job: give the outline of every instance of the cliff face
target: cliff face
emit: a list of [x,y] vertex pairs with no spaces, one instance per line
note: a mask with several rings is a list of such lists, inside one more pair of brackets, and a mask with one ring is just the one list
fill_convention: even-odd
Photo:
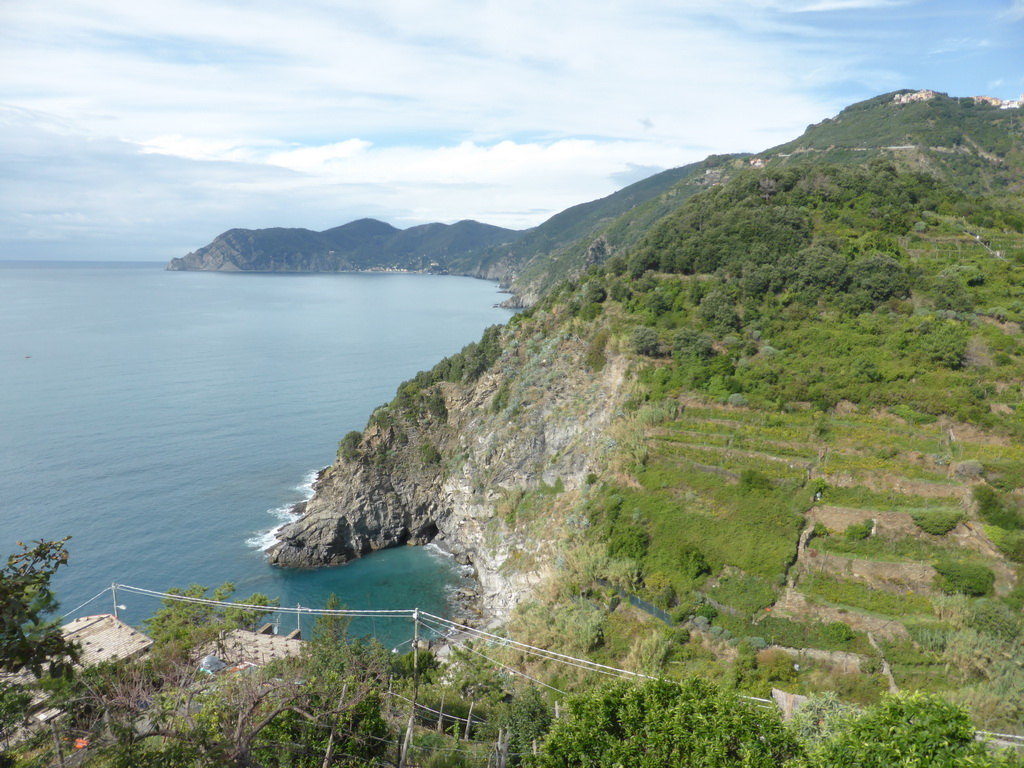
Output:
[[473,384],[438,383],[447,413],[447,419],[396,417],[393,406],[377,412],[350,459],[343,456],[323,473],[300,519],[283,530],[268,556],[272,564],[301,567],[343,563],[380,548],[437,541],[461,560],[475,565],[485,606],[490,616],[503,617],[551,565],[554,544],[562,537],[562,522],[549,510],[530,523],[515,519],[515,500],[530,490],[545,487],[572,493],[584,487],[588,473],[600,471],[608,440],[606,431],[622,402],[625,363],[615,356],[597,373],[583,363],[587,343],[567,334],[541,340],[504,339],[502,358]]

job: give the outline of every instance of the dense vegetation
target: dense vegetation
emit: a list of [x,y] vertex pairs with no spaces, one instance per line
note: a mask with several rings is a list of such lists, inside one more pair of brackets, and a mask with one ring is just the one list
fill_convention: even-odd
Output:
[[[148,625],[158,639],[151,653],[142,659],[109,662],[42,685],[42,700],[63,712],[50,729],[20,737],[0,754],[1,764],[16,766],[62,765],[66,757],[58,745],[76,743],[75,764],[97,766],[234,766],[256,768],[344,765],[415,765],[451,768],[476,765],[569,766],[784,766],[804,768],[846,765],[868,768],[909,765],[1021,766],[1011,753],[997,753],[976,740],[966,712],[933,696],[917,694],[889,697],[862,711],[826,697],[809,702],[796,719],[786,723],[776,709],[743,699],[730,689],[704,679],[584,682],[574,696],[503,673],[508,667],[492,659],[496,649],[461,641],[444,664],[424,650],[398,656],[371,639],[349,637],[344,617],[323,615],[299,654],[258,667],[238,667],[211,674],[199,669],[199,657],[218,648],[208,640],[238,622],[243,613],[228,603],[201,605],[168,599]],[[29,697],[7,682],[0,693],[0,725],[6,737],[29,708]],[[195,585],[189,596],[204,596],[208,590]],[[327,609],[341,607],[333,597]]]
[[[546,484],[504,491],[498,536],[532,535],[558,526],[569,542],[554,581],[535,604],[522,606],[509,627],[518,637],[634,669],[708,675],[742,692],[764,696],[773,685],[805,693],[837,692],[849,701],[876,702],[888,686],[932,691],[968,705],[978,727],[1024,729],[1019,668],[1024,524],[1017,488],[1024,486],[1021,410],[1024,226],[1020,202],[1001,193],[977,195],[979,178],[915,167],[896,153],[842,157],[823,152],[747,170],[732,159],[708,161],[714,184],[665,208],[627,242],[610,240],[606,234],[637,220],[635,212],[607,225],[597,245],[604,258],[555,289],[504,329],[491,328],[480,343],[445,361],[401,387],[394,402],[375,413],[370,424],[396,429],[444,431],[441,385],[471,382],[488,370],[500,381],[490,409],[514,421],[549,379],[530,372],[574,338],[586,348],[581,362],[597,375],[614,356],[631,360],[632,387],[598,470],[574,493]],[[942,98],[917,110],[939,127],[950,109],[981,151],[994,152],[1017,117]],[[840,116],[841,132],[885,118],[892,95]],[[672,616],[665,629],[621,602],[630,593]],[[1011,163],[1021,143],[1012,129],[1001,157]],[[786,659],[803,648],[827,655],[802,658],[797,672]],[[457,454],[436,463],[437,471],[461,471]],[[859,673],[835,660],[855,653]]]
[[[523,765],[1013,765],[974,740],[973,729],[1024,734],[1024,407],[1024,211],[1019,196],[1024,146],[1019,113],[945,97],[898,106],[889,94],[852,107],[764,157],[766,168],[752,169],[746,157],[714,158],[621,195],[565,212],[509,253],[541,298],[533,307],[400,387],[394,399],[338,444],[339,464],[412,462],[425,475],[470,477],[496,514],[480,524],[509,550],[505,568],[527,571],[549,566],[548,577],[501,631],[522,642],[657,679],[600,686],[592,671],[494,640],[461,643],[445,661],[384,654],[371,642],[351,643],[339,625],[324,625],[304,656],[263,670],[248,683],[202,690],[203,710],[179,722],[182,687],[195,682],[179,670],[193,638],[248,619],[229,610],[204,612],[167,605],[152,625],[159,652],[131,673],[100,669],[64,690],[77,729],[117,737],[104,743],[106,764],[313,765],[396,761],[412,697],[434,712],[416,718],[410,748],[424,766],[482,765],[499,755]],[[538,476],[515,487],[486,487],[452,423],[453,395],[486,383],[489,402],[474,416],[515,425],[543,407],[546,393],[581,371],[595,380],[611,366],[626,373],[613,422],[580,478]],[[111,679],[146,686],[168,733],[139,737]],[[743,697],[767,697],[774,688],[811,697],[789,724]],[[18,690],[0,699],[16,711]]]

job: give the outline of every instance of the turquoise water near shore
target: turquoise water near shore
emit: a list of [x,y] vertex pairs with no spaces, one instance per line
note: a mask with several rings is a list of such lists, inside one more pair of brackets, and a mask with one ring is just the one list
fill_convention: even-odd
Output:
[[[308,496],[312,473],[332,462],[339,437],[363,426],[374,407],[391,399],[398,384],[477,338],[486,326],[506,321],[510,313],[492,306],[501,298],[494,283],[465,278],[396,274],[267,275],[164,272],[160,264],[0,262],[0,545],[4,554],[15,551],[15,541],[72,536],[70,565],[54,580],[63,610],[69,612],[114,582],[152,589],[234,581],[238,598],[260,590],[287,605],[319,606],[332,591],[352,608],[419,608],[449,613],[448,588],[461,578],[453,562],[424,548],[404,548],[381,552],[340,568],[288,572],[265,564],[261,548],[292,504]],[[356,622],[353,632],[377,632],[388,643],[408,635],[408,619]],[[119,593],[124,619],[137,624],[159,606],[153,599]],[[105,595],[80,613],[110,612],[111,600]],[[282,628],[294,628],[295,617],[285,617]]]

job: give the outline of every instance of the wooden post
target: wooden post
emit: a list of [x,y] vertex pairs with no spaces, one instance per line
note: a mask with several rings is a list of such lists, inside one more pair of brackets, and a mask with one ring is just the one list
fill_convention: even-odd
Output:
[[51,720],[50,724],[53,736],[58,766],[63,768],[65,764],[61,743],[57,732],[55,720]]
[[510,737],[510,730],[506,730],[503,735],[503,739],[500,740],[499,749],[499,768],[507,768],[507,756]]
[[438,733],[443,733],[443,723],[444,713],[445,697],[445,693],[443,693],[441,703],[440,703],[438,719],[436,729]]
[[465,740],[469,740],[470,736],[470,730],[472,718],[472,714],[475,701],[471,700],[470,708],[469,709],[469,713],[467,717],[464,738]]

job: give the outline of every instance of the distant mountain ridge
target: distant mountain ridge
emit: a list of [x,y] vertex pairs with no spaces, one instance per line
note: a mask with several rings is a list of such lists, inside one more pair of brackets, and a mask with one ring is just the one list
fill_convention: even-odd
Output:
[[384,270],[446,273],[459,270],[459,264],[469,256],[492,246],[511,243],[523,236],[522,232],[466,220],[450,225],[434,223],[412,227],[404,230],[374,219],[365,218],[320,232],[300,228],[232,229],[220,235],[208,245],[183,257],[172,259],[166,269],[174,271],[270,272],[324,272]]
[[770,170],[798,163],[863,164],[882,156],[904,170],[923,171],[970,193],[1016,198],[1024,188],[1024,111],[1017,102],[1005,102],[985,97],[952,97],[938,92],[904,89],[883,94],[849,106],[835,116],[808,127],[799,138],[757,154],[711,155],[703,161],[657,173],[603,198],[569,207],[531,230],[515,231],[466,220],[453,225],[429,224],[404,230],[367,218],[319,233],[300,229],[231,230],[219,236],[213,243],[171,263],[167,269],[274,272],[400,270],[464,275],[499,280],[511,289],[510,306],[530,306],[562,280],[579,278],[589,267],[630,251],[656,221],[680,208],[690,197],[707,188],[727,183],[733,176],[748,170]]

